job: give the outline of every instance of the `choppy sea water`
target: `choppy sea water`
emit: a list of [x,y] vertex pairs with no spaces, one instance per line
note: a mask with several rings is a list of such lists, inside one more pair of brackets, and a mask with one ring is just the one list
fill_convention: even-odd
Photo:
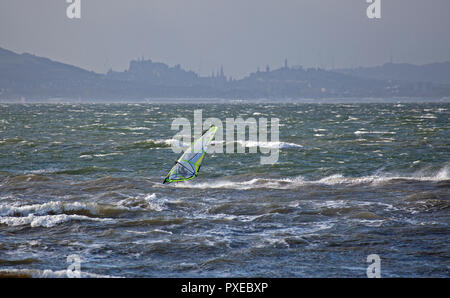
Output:
[[[82,276],[153,277],[366,277],[367,255],[377,254],[381,257],[381,277],[450,277],[450,177],[450,103],[319,104],[148,104],[0,104],[0,276],[66,277],[67,256],[75,254],[81,258]],[[281,148],[279,162],[273,165],[260,165],[260,154],[210,154],[206,156],[199,177],[187,183],[165,185],[161,183],[177,156],[170,148],[175,131],[170,130],[172,120],[177,117],[192,119],[194,109],[203,109],[203,117],[231,118],[276,117],[280,119],[280,142],[269,145]]]

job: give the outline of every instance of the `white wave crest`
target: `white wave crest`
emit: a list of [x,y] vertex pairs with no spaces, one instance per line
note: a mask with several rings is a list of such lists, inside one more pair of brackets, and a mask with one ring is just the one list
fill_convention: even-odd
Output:
[[112,221],[108,219],[92,218],[87,216],[62,214],[56,215],[44,215],[42,216],[30,214],[25,217],[0,217],[0,223],[9,226],[18,226],[29,225],[32,227],[47,227],[45,228],[53,227],[59,224],[75,220],[80,221],[80,220],[99,221]]
[[157,211],[161,211],[165,209],[164,205],[165,201],[164,199],[158,199],[155,193],[151,193],[153,194],[149,194],[141,195],[136,197],[132,197],[124,199],[118,202],[118,206],[125,208],[128,210],[133,211],[140,210],[144,209]]
[[133,127],[125,126],[127,127],[122,127],[122,129],[127,130],[134,131],[147,130],[151,130],[151,128],[145,127]]
[[81,203],[79,202],[69,203],[58,201],[54,201],[45,203],[41,204],[23,205],[0,204],[0,216],[27,216],[32,214],[35,215],[61,214],[65,212],[86,211],[90,212],[92,214],[97,214],[98,208],[97,204],[89,203]]
[[[275,141],[262,142],[254,141],[244,141],[240,140],[229,142],[213,140],[211,144],[215,146],[221,146],[221,145],[225,146],[231,144],[238,144],[239,146],[251,148],[253,147],[257,147],[271,149],[282,149],[299,148],[303,148],[303,146],[299,144],[287,142],[279,141],[275,142]],[[188,142],[183,142],[177,139],[148,139],[139,143],[148,143],[159,144],[168,146],[172,146],[182,148],[187,148],[192,144]]]
[[[35,269],[0,269],[0,275],[5,276],[12,276],[10,277],[19,276],[23,276],[35,278],[67,278],[67,270],[57,270],[55,271],[47,269],[43,270]],[[85,272],[81,271],[80,274],[80,278],[117,278],[109,275],[103,275],[92,273]]]
[[250,147],[256,147],[272,149],[279,149],[298,148],[302,148],[303,146],[298,144],[285,142],[265,142],[245,141],[238,141],[237,143],[241,145],[241,146]]
[[245,190],[252,189],[264,188],[283,189],[290,188],[301,185],[305,185],[305,180],[300,176],[293,178],[278,179],[258,178],[254,178],[250,180],[246,181],[241,181],[221,180],[213,182],[200,182],[202,183],[189,182],[181,184],[175,184],[175,187],[183,188],[216,189],[216,188],[233,189]]
[[127,198],[115,204],[101,204],[86,202],[70,202],[54,201],[38,204],[0,204],[0,224],[4,224],[11,226],[29,225],[32,227],[44,226],[42,227],[51,227],[58,224],[74,220],[109,221],[109,218],[103,218],[103,216],[126,211],[134,211],[143,209],[160,211],[164,209],[165,200],[157,198],[155,193],[151,194],[145,194],[137,197]]
[[356,131],[353,133],[357,135],[366,134],[389,134],[393,135],[391,134],[396,134],[396,132],[382,131],[369,131],[362,129],[357,131]]
[[136,143],[145,143],[162,145],[169,146],[173,146],[182,148],[186,148],[190,146],[192,144],[187,142],[182,142],[181,140],[175,139],[146,139],[146,140],[138,142]]
[[251,148],[253,147],[257,147],[269,149],[280,149],[299,148],[303,148],[303,146],[299,144],[292,143],[279,141],[275,142],[275,141],[262,142],[256,141],[248,141],[238,140],[236,141],[231,142],[217,141],[213,141],[212,144],[217,145],[224,144],[224,146],[231,144],[238,144],[239,146]]
[[307,180],[302,176],[298,176],[290,178],[255,178],[245,181],[221,180],[210,182],[188,182],[177,184],[174,187],[185,188],[212,189],[236,189],[241,190],[258,189],[262,189],[266,188],[271,189],[293,189],[307,185],[349,185],[370,184],[374,185],[391,182],[398,180],[419,181],[425,181],[436,182],[450,180],[449,171],[449,164],[434,173],[430,175],[424,175],[422,170],[411,175],[404,175],[382,174],[357,177],[347,177],[341,174],[335,174],[316,180]]

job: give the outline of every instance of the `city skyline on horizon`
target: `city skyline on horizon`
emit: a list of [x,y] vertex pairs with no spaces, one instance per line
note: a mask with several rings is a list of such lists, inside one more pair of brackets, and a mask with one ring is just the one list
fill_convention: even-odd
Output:
[[71,98],[95,98],[99,99],[165,97],[210,97],[231,98],[235,97],[250,98],[281,98],[292,97],[297,98],[312,97],[316,98],[337,97],[448,97],[450,93],[450,62],[429,64],[420,66],[408,64],[386,64],[380,67],[329,70],[318,68],[290,67],[286,58],[283,66],[271,70],[268,66],[263,72],[259,69],[242,78],[234,78],[225,75],[223,67],[208,76],[202,76],[192,71],[187,71],[178,64],[172,67],[164,63],[147,60],[143,57],[130,61],[128,69],[121,71],[109,71],[105,74],[92,72],[82,68],[29,54],[19,54],[0,48],[0,98],[21,98],[25,97],[44,98],[60,97]]
[[231,75],[228,75],[226,69],[223,64],[219,63],[218,62],[219,68],[214,68],[208,73],[199,73],[194,69],[184,68],[182,63],[169,64],[164,61],[159,61],[155,60],[150,57],[140,56],[130,59],[127,65],[124,69],[108,69],[104,72],[98,72],[94,70],[83,68],[82,66],[68,63],[62,61],[56,60],[52,57],[40,56],[28,51],[21,52],[17,52],[0,45],[0,49],[7,50],[19,55],[28,54],[40,58],[48,59],[54,62],[64,64],[102,75],[106,75],[110,72],[125,72],[129,70],[132,61],[143,62],[149,61],[156,64],[159,63],[166,65],[170,68],[174,68],[179,67],[187,72],[193,72],[200,78],[207,78],[223,76],[228,79],[239,80],[249,76],[254,73],[271,71],[285,68],[294,69],[304,68],[305,70],[310,69],[321,69],[327,71],[366,68],[381,67],[387,64],[407,64],[417,66],[422,66],[432,64],[449,63],[450,59],[442,61],[431,61],[428,63],[420,63],[398,62],[391,58],[390,61],[386,61],[380,64],[368,66],[360,65],[356,65],[348,67],[344,67],[338,68],[339,67],[313,66],[308,66],[299,64],[291,65],[287,58],[280,59],[281,63],[272,67],[271,65],[262,63],[262,65],[257,67],[253,70],[249,71],[241,77],[235,77]]

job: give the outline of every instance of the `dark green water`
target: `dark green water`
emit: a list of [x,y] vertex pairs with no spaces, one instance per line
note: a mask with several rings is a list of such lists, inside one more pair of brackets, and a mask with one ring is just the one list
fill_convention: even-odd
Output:
[[[37,104],[28,105],[0,104],[0,274],[20,274],[36,276],[65,276],[68,255],[77,254],[82,258],[81,269],[85,276],[160,277],[223,277],[229,276],[276,277],[366,277],[367,255],[377,254],[381,257],[381,277],[450,277],[449,225],[450,221],[450,103],[321,104],[177,104],[107,104],[89,105]],[[280,118],[280,158],[275,165],[260,165],[260,154],[208,154],[198,178],[191,182],[175,185],[161,185],[162,181],[178,155],[173,153],[169,145],[175,131],[170,130],[171,121],[177,117],[193,118],[194,109],[203,109],[203,118],[274,117]]]

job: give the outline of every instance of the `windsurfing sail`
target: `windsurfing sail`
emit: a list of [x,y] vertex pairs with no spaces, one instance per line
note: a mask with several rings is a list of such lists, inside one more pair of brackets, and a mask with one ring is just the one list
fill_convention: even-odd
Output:
[[165,179],[163,183],[179,182],[184,181],[190,180],[196,177],[199,171],[208,146],[209,146],[217,131],[217,127],[213,125],[210,128],[203,132],[202,136],[195,140],[192,144],[175,163],[175,164],[169,172]]

